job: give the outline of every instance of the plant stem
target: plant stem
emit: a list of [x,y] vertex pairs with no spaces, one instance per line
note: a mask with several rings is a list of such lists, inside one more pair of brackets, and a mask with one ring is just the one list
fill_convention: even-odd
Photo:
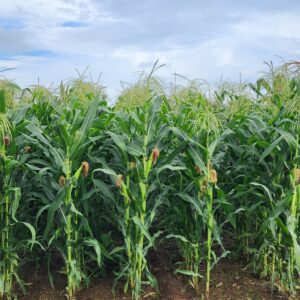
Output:
[[[68,290],[68,295],[69,299],[73,299],[74,293],[74,289],[73,282],[71,274],[72,258],[72,244],[71,246],[72,240],[71,234],[72,232],[72,217],[70,209],[68,212],[66,225],[67,239],[66,243],[67,245],[67,268]],[[67,159],[65,163],[67,172],[66,173],[66,180],[68,185],[66,193],[65,204],[66,208],[69,209],[71,204],[72,204],[72,193],[71,172],[71,164],[69,160]]]
[[211,258],[211,248],[212,240],[213,220],[213,214],[212,210],[213,198],[213,187],[209,184],[207,192],[208,196],[207,203],[208,222],[207,231],[207,261],[206,280],[206,292],[207,296],[209,295],[210,283],[210,278]]

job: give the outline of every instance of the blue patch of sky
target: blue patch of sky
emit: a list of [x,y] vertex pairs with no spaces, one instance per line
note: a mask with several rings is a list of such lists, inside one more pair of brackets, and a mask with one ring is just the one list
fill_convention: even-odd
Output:
[[68,21],[61,24],[62,27],[69,27],[74,28],[83,27],[87,26],[87,24],[83,22],[77,21]]
[[20,20],[11,18],[0,18],[0,28],[3,29],[7,30],[20,29],[24,27],[24,25]]
[[42,49],[36,49],[38,50],[33,50],[24,52],[20,55],[28,56],[37,57],[56,57],[59,55],[51,51]]
[[15,59],[14,58],[13,56],[5,55],[1,55],[0,53],[0,60],[7,61]]
[[16,59],[16,56],[22,56],[37,57],[56,58],[58,58],[60,55],[54,52],[46,50],[40,49],[36,50],[33,50],[19,53],[16,55],[17,54],[11,55],[5,55],[0,54],[0,60],[5,60],[7,61]]

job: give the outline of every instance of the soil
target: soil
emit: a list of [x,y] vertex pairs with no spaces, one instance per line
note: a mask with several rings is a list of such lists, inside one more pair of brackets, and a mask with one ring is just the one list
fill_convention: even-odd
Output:
[[[209,300],[256,300],[283,299],[287,300],[294,299],[300,299],[300,297],[291,298],[287,295],[276,292],[272,294],[269,283],[255,277],[243,269],[241,265],[231,262],[227,259],[222,259],[212,273],[212,278],[210,295]],[[174,267],[168,254],[162,249],[151,255],[150,262],[152,267],[151,270],[157,279],[159,287],[160,295],[156,295],[154,291],[150,289],[146,289],[142,296],[142,299],[181,300],[197,300],[206,299],[204,295],[205,287],[205,282],[200,282],[200,291],[204,292],[197,296],[188,281],[187,276],[174,274]],[[27,287],[29,294],[28,296],[19,296],[18,299],[27,300],[57,300],[66,299],[64,289],[65,283],[65,279],[63,275],[59,273],[54,276],[56,290],[51,289],[48,281],[47,272],[36,272],[28,267],[24,280],[31,283]],[[121,288],[113,296],[112,289],[112,276],[111,278],[99,279],[92,281],[89,288],[82,290],[75,298],[79,300],[131,300],[130,294],[126,295],[123,294]]]

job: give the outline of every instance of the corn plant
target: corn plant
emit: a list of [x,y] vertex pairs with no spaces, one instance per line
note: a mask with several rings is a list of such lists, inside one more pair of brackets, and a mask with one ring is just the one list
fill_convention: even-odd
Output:
[[[178,185],[174,189],[176,194],[171,196],[170,206],[173,211],[167,219],[171,226],[171,233],[167,237],[177,239],[184,259],[184,265],[176,271],[192,277],[191,282],[197,293],[200,292],[198,283],[199,277],[203,277],[199,272],[200,263],[206,259],[206,293],[209,294],[210,278],[210,273],[213,266],[212,259],[212,254],[215,262],[217,261],[216,256],[212,249],[213,242],[216,240],[222,246],[219,232],[222,226],[217,226],[214,215],[219,203],[213,200],[217,197],[220,197],[221,193],[216,189],[217,177],[217,173],[212,163],[218,164],[218,159],[214,152],[220,140],[222,123],[220,121],[222,118],[211,104],[199,93],[191,93],[189,101],[185,101],[179,102],[175,116],[174,122],[181,133],[178,137],[183,141],[187,142],[185,150],[174,163],[183,168],[180,176]],[[174,221],[169,221],[171,217]],[[224,256],[228,252],[223,252]],[[178,231],[174,230],[176,227]]]
[[115,186],[107,185],[116,195],[116,212],[115,218],[124,237],[124,246],[114,249],[114,253],[123,252],[121,263],[121,268],[117,275],[117,280],[125,278],[124,292],[131,288],[133,298],[138,299],[142,291],[142,284],[149,284],[157,290],[157,284],[155,278],[150,272],[147,260],[147,254],[150,248],[154,247],[155,240],[162,232],[157,232],[151,235],[150,227],[155,217],[157,209],[162,202],[166,191],[160,189],[159,179],[156,174],[164,171],[162,161],[166,161],[161,156],[165,154],[169,129],[163,122],[163,112],[167,113],[168,105],[160,96],[152,97],[141,106],[131,111],[116,111],[111,129],[106,133],[110,137],[108,141],[110,152],[112,156],[110,160],[102,162],[102,167],[94,170],[94,179],[99,181],[99,174],[108,174]]
[[[101,247],[100,242],[94,238],[92,230],[85,215],[88,211],[88,206],[82,203],[85,191],[85,181],[89,174],[89,164],[85,159],[85,151],[90,144],[88,132],[96,118],[98,106],[101,102],[98,96],[89,102],[87,110],[84,103],[80,103],[72,96],[67,103],[63,102],[64,98],[61,99],[61,104],[56,102],[52,103],[50,99],[42,100],[40,105],[45,106],[52,111],[50,122],[41,115],[40,119],[33,118],[26,128],[27,132],[24,136],[35,152],[28,164],[35,173],[43,178],[43,187],[49,192],[47,196],[40,196],[42,202],[37,213],[36,223],[41,225],[41,216],[47,212],[47,220],[44,224],[44,230],[42,240],[50,256],[52,249],[59,250],[65,262],[65,272],[68,279],[66,290],[68,298],[72,299],[83,284],[88,284],[89,280],[86,262],[87,257],[96,261],[101,268]],[[94,254],[86,249],[94,248]],[[50,282],[54,281],[50,274]],[[38,157],[43,156],[43,160]]]
[[238,111],[232,115],[228,125],[234,133],[227,138],[225,159],[227,172],[222,178],[225,184],[224,189],[231,195],[232,203],[239,212],[236,220],[231,224],[239,223],[236,234],[239,240],[240,245],[237,249],[242,249],[247,258],[252,260],[251,264],[256,272],[260,273],[262,277],[270,278],[273,288],[295,292],[297,283],[296,276],[299,266],[294,251],[298,251],[298,242],[295,236],[298,229],[297,225],[298,197],[297,187],[298,153],[299,146],[298,139],[297,100],[298,96],[297,85],[297,80],[290,78],[280,70],[272,73],[271,79],[260,79],[254,89],[257,94],[256,104],[249,110],[245,112]]
[[9,190],[8,179],[9,171],[8,169],[9,161],[6,157],[6,148],[9,146],[11,138],[10,135],[10,130],[11,126],[5,114],[5,103],[4,94],[2,90],[1,97],[0,129],[1,153],[1,192],[0,196],[1,214],[1,246],[0,259],[1,263],[0,274],[0,297],[2,298],[6,295],[10,295],[12,287],[12,277],[13,275],[12,270],[14,266],[9,261],[9,253],[10,227],[10,214],[9,210],[10,206],[10,202],[8,188]]
[[[7,91],[3,89],[0,92],[0,188],[0,229],[1,233],[0,252],[0,298],[11,299],[13,296],[13,287],[16,281],[25,293],[25,286],[19,275],[20,256],[29,245],[32,247],[35,242],[35,230],[33,226],[27,222],[20,221],[17,215],[18,209],[20,205],[21,194],[21,190],[18,185],[18,181],[20,173],[24,167],[23,162],[18,160],[16,153],[17,152],[16,137],[19,131],[17,120],[8,121],[7,113]],[[28,229],[31,234],[31,239],[27,239],[27,233],[23,231],[24,227]]]

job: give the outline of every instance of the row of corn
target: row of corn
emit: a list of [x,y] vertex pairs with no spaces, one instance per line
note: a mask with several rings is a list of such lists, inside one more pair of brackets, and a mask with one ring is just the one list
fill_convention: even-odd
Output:
[[[50,90],[39,86],[23,89],[4,79],[0,81],[0,299],[14,299],[19,295],[28,293],[23,271],[30,266],[47,271],[50,285],[55,289],[57,272],[62,272],[66,279],[65,296],[73,300],[81,289],[89,286],[90,280],[101,280],[109,269],[114,271],[113,290],[123,288],[123,293],[131,293],[132,299],[139,299],[148,284],[159,294],[159,288],[148,257],[160,246],[174,254],[174,271],[187,279],[197,294],[209,297],[210,289],[214,287],[212,270],[221,259],[242,260],[247,268],[268,280],[273,291],[284,291],[296,296],[299,285],[300,259],[299,231],[300,203],[300,163],[299,146],[300,124],[300,81],[298,64],[289,63],[279,68],[270,67],[270,73],[253,84],[225,84],[214,89],[205,89],[194,80],[185,86],[174,86],[167,93],[160,81],[151,74],[123,91],[114,105],[109,106],[107,97],[103,88],[82,78]],[[201,289],[201,282],[205,282],[205,290]]]

